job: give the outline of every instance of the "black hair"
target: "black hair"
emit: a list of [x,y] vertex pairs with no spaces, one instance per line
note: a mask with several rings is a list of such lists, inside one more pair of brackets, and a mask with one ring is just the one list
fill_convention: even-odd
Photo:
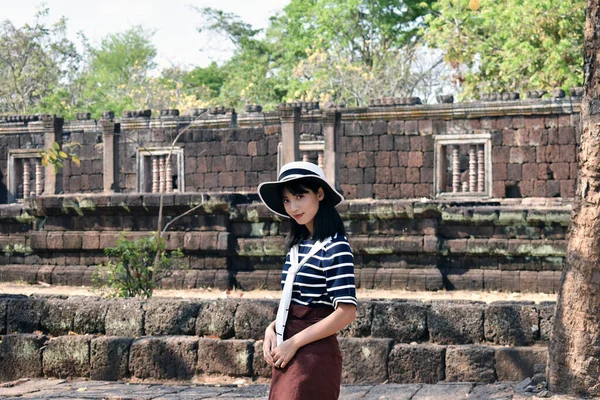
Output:
[[283,202],[283,193],[286,188],[293,195],[308,193],[308,189],[317,194],[319,188],[323,188],[325,195],[323,199],[319,203],[319,208],[315,216],[313,226],[314,230],[312,236],[306,227],[297,223],[293,218],[290,218],[290,230],[286,238],[285,243],[289,249],[303,240],[310,239],[315,240],[324,240],[337,234],[342,236],[346,235],[343,221],[335,207],[333,196],[329,194],[329,189],[320,179],[302,178],[284,183],[278,186],[280,197]]

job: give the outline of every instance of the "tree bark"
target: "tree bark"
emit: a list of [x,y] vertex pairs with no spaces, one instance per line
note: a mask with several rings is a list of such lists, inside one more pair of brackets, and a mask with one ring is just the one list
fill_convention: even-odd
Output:
[[600,63],[600,0],[588,0],[586,15],[584,55],[584,94],[581,113],[581,143],[578,158],[578,178],[574,209],[568,233],[569,238],[567,255],[564,266],[554,319],[553,331],[550,339],[547,375],[550,390],[561,393],[600,395]]

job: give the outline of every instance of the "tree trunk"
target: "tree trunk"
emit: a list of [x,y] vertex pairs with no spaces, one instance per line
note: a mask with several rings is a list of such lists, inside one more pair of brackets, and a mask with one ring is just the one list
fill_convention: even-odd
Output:
[[569,237],[568,247],[554,319],[553,331],[549,345],[549,357],[547,373],[550,391],[566,393],[600,395],[600,56],[600,0],[588,0],[586,14],[584,60],[584,94],[581,113],[581,142],[578,160],[578,179],[574,209],[568,233]]

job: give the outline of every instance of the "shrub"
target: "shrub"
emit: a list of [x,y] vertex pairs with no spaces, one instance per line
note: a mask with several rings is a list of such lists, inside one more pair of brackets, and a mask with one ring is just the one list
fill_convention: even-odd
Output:
[[[179,258],[183,257],[183,253],[178,249],[169,252],[165,251],[165,240],[161,237],[157,244],[157,235],[140,238],[134,241],[127,239],[124,235],[120,235],[117,239],[115,247],[105,249],[105,254],[112,258],[105,264],[101,264],[92,276],[92,281],[97,288],[108,291],[107,297],[141,297],[150,298],[162,279],[171,275],[175,269],[184,269],[178,261]],[[158,267],[155,269],[155,259],[157,251],[160,253]]]

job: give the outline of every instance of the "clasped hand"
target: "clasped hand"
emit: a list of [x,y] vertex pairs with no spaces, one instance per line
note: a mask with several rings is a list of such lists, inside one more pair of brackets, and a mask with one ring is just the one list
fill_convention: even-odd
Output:
[[266,329],[263,345],[263,352],[264,358],[268,364],[277,368],[285,368],[294,356],[298,349],[292,340],[287,340],[277,347],[277,339],[276,334],[273,328],[270,326]]

